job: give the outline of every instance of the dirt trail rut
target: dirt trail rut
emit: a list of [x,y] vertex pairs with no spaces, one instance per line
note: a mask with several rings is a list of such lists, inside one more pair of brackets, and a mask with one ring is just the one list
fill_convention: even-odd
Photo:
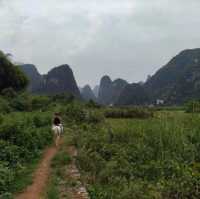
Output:
[[43,198],[41,196],[44,190],[45,190],[49,175],[50,175],[50,165],[51,161],[57,152],[57,148],[55,147],[51,147],[44,152],[43,158],[34,174],[33,181],[32,185],[28,186],[24,191],[24,192],[20,194],[15,198],[18,199],[39,199]]

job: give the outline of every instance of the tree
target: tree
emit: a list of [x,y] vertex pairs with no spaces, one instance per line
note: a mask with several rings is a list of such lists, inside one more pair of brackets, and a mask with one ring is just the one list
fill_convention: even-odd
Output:
[[6,56],[1,50],[0,53],[0,92],[5,89],[10,87],[14,89],[15,91],[19,91],[24,89],[26,88],[28,84],[28,80],[27,78],[21,70],[9,60],[8,56]]

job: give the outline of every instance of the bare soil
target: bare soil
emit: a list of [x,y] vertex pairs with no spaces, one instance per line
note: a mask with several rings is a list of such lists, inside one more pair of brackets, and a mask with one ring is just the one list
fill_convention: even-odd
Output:
[[41,196],[46,187],[50,173],[51,167],[50,165],[51,161],[57,152],[57,148],[55,147],[50,147],[52,148],[48,148],[44,153],[43,158],[35,172],[33,176],[33,181],[32,185],[28,186],[23,192],[16,197],[16,199],[40,199],[43,197]]

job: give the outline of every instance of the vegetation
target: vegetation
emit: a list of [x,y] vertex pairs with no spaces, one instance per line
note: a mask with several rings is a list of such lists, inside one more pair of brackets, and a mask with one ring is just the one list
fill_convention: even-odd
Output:
[[40,113],[36,112],[31,114],[27,113],[12,113],[5,115],[1,121],[0,128],[0,174],[1,178],[0,185],[0,194],[7,192],[11,192],[16,191],[20,188],[18,184],[16,184],[16,180],[22,173],[26,172],[26,167],[28,162],[33,163],[33,160],[39,157],[42,149],[47,145],[51,143],[52,139],[52,134],[50,131],[50,127],[49,125],[51,121],[50,114],[44,113]]
[[198,100],[191,100],[193,101],[189,101],[186,105],[186,112],[189,113],[200,113],[200,101]]
[[77,146],[79,150],[78,163],[80,168],[83,173],[83,178],[88,186],[91,198],[98,199],[146,198],[199,198],[200,176],[200,171],[199,167],[200,163],[199,150],[200,137],[198,132],[200,127],[200,116],[187,114],[180,111],[173,112],[168,111],[166,112],[162,111],[156,113],[155,117],[143,120],[139,119],[109,119],[106,123],[90,124],[83,124],[81,130],[79,125],[75,131],[74,142]]
[[[38,162],[38,160],[44,148],[51,143],[53,138],[50,130],[51,124],[51,117],[54,112],[62,112],[63,118],[67,124],[73,131],[68,131],[67,136],[67,140],[73,143],[78,149],[77,163],[82,173],[82,179],[87,185],[88,190],[92,199],[127,199],[142,198],[171,199],[199,198],[200,194],[199,190],[200,184],[200,136],[199,132],[200,126],[200,105],[199,101],[195,101],[189,102],[186,106],[186,113],[180,108],[168,107],[166,112],[163,108],[155,110],[140,107],[112,108],[104,108],[91,101],[85,104],[78,102],[72,97],[68,95],[44,96],[37,96],[22,92],[26,85],[26,80],[22,81],[23,74],[16,73],[13,78],[17,77],[20,83],[15,86],[5,79],[0,86],[1,95],[0,98],[0,198],[12,198],[12,194],[21,190],[28,184],[31,183],[31,174]],[[62,185],[66,187],[74,186],[75,182],[65,182],[64,175],[64,167],[72,161],[66,152],[67,141],[52,162],[53,173],[50,180],[47,192],[47,198],[59,198],[60,191],[59,186]],[[0,57],[0,66],[8,64],[6,70],[15,68],[3,53]]]
[[2,52],[0,50],[0,93],[3,89],[11,87],[15,90],[20,91],[18,90],[22,90],[27,87],[28,81],[26,77],[17,66],[13,65],[6,55]]
[[[59,199],[61,195],[65,198],[68,198],[66,191],[66,187],[70,186],[70,182],[66,181],[66,166],[70,164],[72,160],[68,153],[67,152],[67,148],[71,141],[71,137],[69,136],[69,132],[65,132],[64,138],[64,142],[61,147],[61,148],[57,154],[52,161],[51,165],[52,169],[52,173],[50,178],[47,190],[45,194],[45,198],[50,199]],[[62,188],[62,193],[61,191]]]
[[0,119],[0,198],[7,198],[12,196],[12,193],[20,191],[26,186],[31,183],[32,179],[31,175],[36,166],[44,148],[48,145],[52,143],[53,137],[51,130],[51,123],[53,112],[58,112],[63,106],[65,104],[71,103],[71,98],[64,97],[65,95],[58,96],[57,102],[55,105],[54,97],[40,96],[33,96],[27,93],[15,93],[13,89],[4,89],[3,95],[0,98],[0,112],[1,110]]
[[148,118],[153,117],[153,110],[145,108],[137,107],[131,107],[127,108],[107,108],[104,112],[105,117],[108,118]]

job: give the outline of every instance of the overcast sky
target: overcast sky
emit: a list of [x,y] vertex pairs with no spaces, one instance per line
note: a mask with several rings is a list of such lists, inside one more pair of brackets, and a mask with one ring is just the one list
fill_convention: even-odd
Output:
[[80,86],[88,83],[93,86],[97,84],[102,76],[106,74],[111,76],[112,79],[120,77],[132,82],[145,80],[148,74],[153,74],[157,69],[166,64],[171,58],[184,49],[200,47],[200,0],[94,0],[0,0],[0,49],[7,53],[13,54],[15,60],[25,63],[31,63],[35,64],[41,73],[45,73],[53,67],[66,63],[70,65],[74,72],[77,81]]

